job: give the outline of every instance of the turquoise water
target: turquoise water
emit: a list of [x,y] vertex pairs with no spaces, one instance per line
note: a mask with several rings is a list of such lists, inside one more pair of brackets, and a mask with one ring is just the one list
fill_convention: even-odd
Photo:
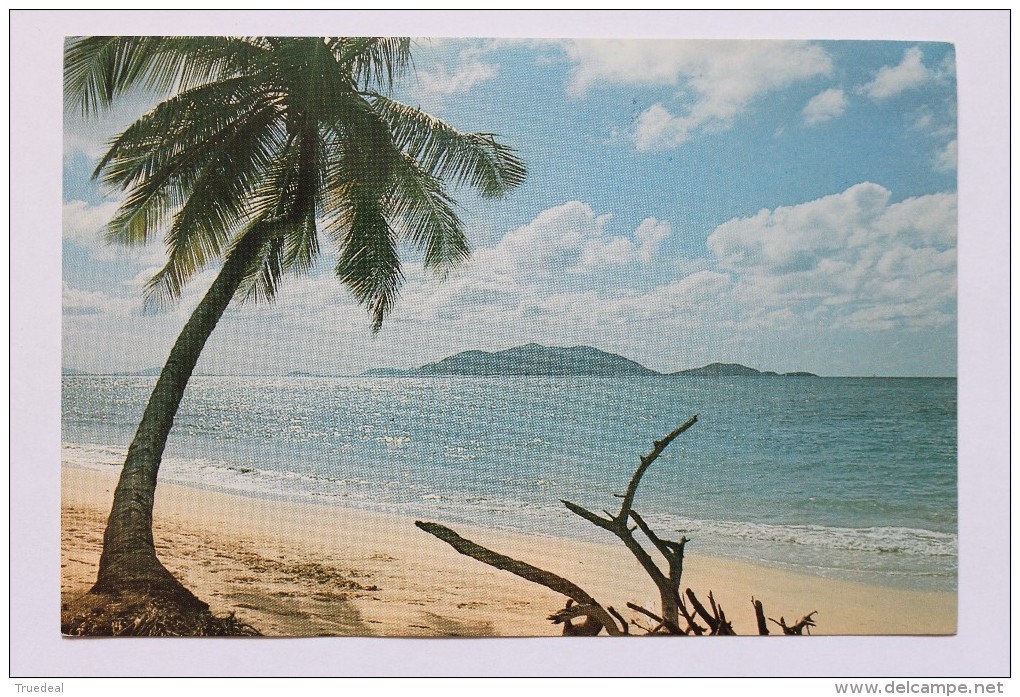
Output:
[[[690,552],[729,557],[836,578],[911,588],[955,589],[957,568],[956,379],[732,378],[657,378],[314,378],[194,377],[171,436],[160,479],[262,497],[286,498],[385,511],[452,524],[466,524],[601,540],[607,534],[563,509],[560,499],[569,499],[594,510],[614,509],[639,459],[651,444],[696,413],[700,422],[671,445],[645,476],[634,507],[665,535],[688,535]],[[119,467],[155,377],[69,376],[63,379],[64,464],[96,468]]]

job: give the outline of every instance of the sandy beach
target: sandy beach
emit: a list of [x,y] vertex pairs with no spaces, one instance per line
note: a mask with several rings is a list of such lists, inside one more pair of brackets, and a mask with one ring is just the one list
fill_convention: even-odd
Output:
[[[218,614],[233,612],[267,636],[553,636],[561,632],[545,618],[564,604],[563,596],[466,557],[415,527],[411,519],[350,509],[255,499],[160,483],[155,514],[156,546],[162,562]],[[892,589],[827,579],[690,553],[685,560],[685,585],[705,597],[711,589],[739,634],[757,634],[750,598],[762,599],[768,616],[793,622],[810,611],[817,611],[815,634],[951,634],[956,632],[956,593]],[[657,605],[655,588],[622,545],[592,543],[453,526],[464,537],[573,580],[602,603],[625,609],[628,600],[654,609]],[[61,589],[64,599],[86,591],[95,578],[104,526],[116,481],[113,474],[64,466],[62,497]]]

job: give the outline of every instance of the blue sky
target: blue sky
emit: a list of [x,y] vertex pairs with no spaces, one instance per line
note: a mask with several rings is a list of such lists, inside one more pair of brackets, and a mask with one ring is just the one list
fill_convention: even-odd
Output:
[[[229,309],[202,356],[198,372],[274,374],[297,370],[351,375],[376,366],[412,367],[466,349],[496,350],[531,341],[552,345],[590,344],[667,372],[723,360],[775,371],[806,370],[826,375],[956,375],[956,85],[953,50],[949,44],[887,42],[442,40],[416,42],[416,74],[399,86],[397,96],[468,130],[494,132],[518,149],[530,167],[527,183],[504,199],[488,202],[458,191],[475,255],[443,283],[425,275],[413,253],[406,256],[403,296],[379,335],[371,335],[368,316],[331,275],[329,256],[307,276],[289,278],[276,304]],[[118,197],[99,190],[88,178],[105,141],[149,106],[152,99],[137,94],[103,117],[86,123],[66,115],[64,157],[64,367],[100,372],[130,371],[161,365],[183,322],[216,272],[213,268],[196,277],[177,307],[158,314],[142,313],[141,287],[163,257],[160,248],[126,249],[103,245],[101,228],[117,208]]]

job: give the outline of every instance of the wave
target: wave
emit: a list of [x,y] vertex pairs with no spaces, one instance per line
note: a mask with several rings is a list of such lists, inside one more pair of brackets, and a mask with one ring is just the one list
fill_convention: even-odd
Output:
[[[538,533],[556,518],[571,520],[568,512],[557,506],[541,506],[487,492],[450,491],[442,492],[425,490],[406,481],[315,474],[233,465],[207,458],[165,458],[160,476],[162,480],[263,497],[326,501],[390,510],[431,508],[435,514],[455,515],[468,522],[485,524],[487,514],[495,514],[499,520],[487,521],[505,527],[505,514],[513,512],[521,515],[517,528],[527,527]],[[873,527],[857,528],[804,524],[776,524],[704,519],[659,514],[645,516],[656,529],[686,535],[701,542],[726,541],[790,546],[795,548],[909,557],[952,558],[957,557],[958,539],[956,534],[909,527]],[[62,449],[62,462],[68,466],[107,471],[122,465],[127,448],[98,444],[65,444]],[[527,483],[544,489],[556,483],[552,480],[541,479]]]
[[743,541],[790,545],[842,551],[881,554],[894,554],[921,557],[957,557],[958,539],[957,534],[905,527],[877,527],[855,528],[817,525],[775,524],[718,520],[699,520],[669,516],[657,516],[652,519],[662,529],[672,529],[677,532],[707,538],[723,537]]
[[[324,498],[369,498],[380,490],[395,486],[398,482],[386,482],[339,476],[321,476],[284,470],[274,470],[227,464],[221,461],[204,458],[181,458],[165,457],[160,470],[160,481],[196,486],[259,497],[320,501]],[[128,450],[122,447],[92,444],[66,444],[62,445],[62,462],[66,466],[109,472],[113,468],[120,468]]]

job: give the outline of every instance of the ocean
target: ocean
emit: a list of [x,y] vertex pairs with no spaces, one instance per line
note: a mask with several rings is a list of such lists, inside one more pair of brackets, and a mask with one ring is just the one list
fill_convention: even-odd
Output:
[[[170,436],[160,479],[258,498],[288,499],[387,512],[451,525],[466,524],[538,534],[616,542],[614,538],[563,508],[563,498],[595,511],[616,509],[632,473],[654,442],[697,413],[700,421],[667,449],[644,476],[634,507],[662,536],[690,538],[688,553],[732,558],[821,576],[910,589],[955,590],[957,575],[957,434],[956,379],[763,377],[525,377],[503,378],[449,377],[357,378],[194,376]],[[109,470],[120,467],[155,377],[64,376],[62,399],[63,465]]]

